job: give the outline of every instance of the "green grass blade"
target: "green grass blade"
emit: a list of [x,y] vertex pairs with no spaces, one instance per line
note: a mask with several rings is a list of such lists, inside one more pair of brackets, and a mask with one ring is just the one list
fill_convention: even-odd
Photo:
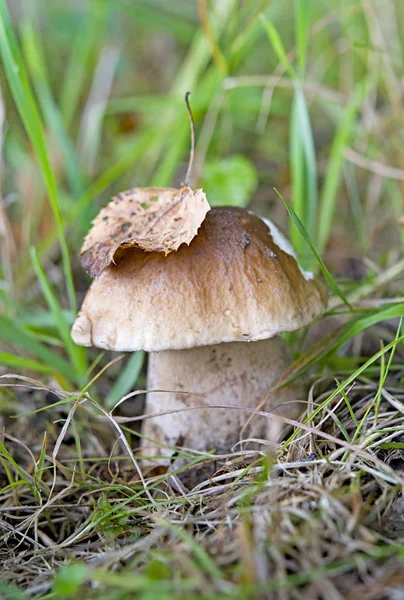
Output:
[[[317,169],[313,135],[305,97],[299,81],[299,77],[290,62],[280,36],[276,28],[265,16],[261,14],[261,20],[274,50],[279,60],[288,74],[295,82],[295,93],[292,108],[290,143],[290,155],[292,178],[292,198],[294,209],[312,237],[314,233],[314,226],[317,207]],[[299,62],[300,76],[303,76],[306,59],[308,26],[309,22],[307,3],[297,0],[296,21],[299,55]],[[292,228],[291,235],[292,241],[299,254],[301,254],[303,241],[300,235]]]
[[355,336],[372,326],[384,320],[392,319],[404,316],[404,302],[399,302],[401,303],[394,304],[386,308],[379,309],[369,315],[362,315],[351,321],[345,326],[347,331],[337,338],[332,346],[330,346],[330,350],[333,351],[337,348],[340,347]]
[[[396,345],[392,350],[390,354],[386,366],[383,355],[383,360],[381,360],[379,379],[379,385],[374,399],[375,409],[375,419],[378,420],[379,411],[382,398],[382,392],[385,385],[392,366],[396,349]],[[399,326],[398,326],[395,338],[396,340],[400,337],[402,330],[403,317],[401,317],[400,320]]]
[[24,592],[17,587],[8,583],[4,581],[3,582],[0,576],[0,597],[4,598],[4,600],[29,600],[29,596]]
[[323,360],[335,352],[347,342],[370,327],[382,321],[404,316],[404,303],[398,303],[387,308],[376,310],[369,315],[355,317],[322,339],[307,352],[300,357],[288,368],[284,378],[282,378],[282,386],[286,385],[302,375],[312,366]]
[[356,117],[360,106],[367,94],[369,87],[368,79],[358,85],[351,101],[347,106],[343,114],[342,119],[337,129],[332,145],[323,189],[320,200],[320,208],[318,224],[318,235],[316,243],[320,253],[324,251],[329,238],[333,223],[333,220],[337,202],[337,195],[341,179],[341,175],[344,159],[344,151],[354,134]]
[[[298,98],[296,89],[292,106],[290,138],[290,158],[291,170],[292,192],[292,203],[296,212],[307,227],[307,222],[305,212],[305,190],[306,186],[305,159],[297,106]],[[290,237],[294,247],[295,247],[299,257],[302,256],[302,249],[304,245],[304,241],[298,230],[293,225],[293,220],[290,223]]]
[[[96,172],[97,162],[102,141],[104,123],[105,111],[119,63],[121,52],[120,45],[111,44],[103,48],[100,54],[96,67],[94,71],[92,84],[88,96],[85,108],[81,116],[78,140],[78,154],[80,162],[83,166],[88,177],[92,177]],[[97,90],[103,89],[102,94]]]
[[73,41],[64,78],[62,82],[62,89],[60,99],[60,110],[64,120],[65,126],[69,127],[75,115],[87,76],[89,70],[91,65],[92,52],[95,47],[96,34],[96,30],[94,26],[89,26],[78,31]]
[[280,36],[277,30],[271,21],[270,21],[263,15],[261,15],[260,18],[268,37],[271,44],[279,60],[282,64],[289,75],[293,79],[297,79],[296,74],[288,58]]
[[109,408],[113,407],[116,403],[132,389],[140,374],[143,365],[145,354],[143,351],[139,351],[132,354],[126,364],[115,383],[111,389],[105,400],[105,406]]
[[[342,391],[341,394],[349,411],[352,421],[355,425],[355,427],[358,427],[359,425],[356,415],[353,409],[350,401],[345,391]],[[335,381],[336,381],[337,385],[341,385],[337,378]]]
[[352,383],[372,364],[382,356],[389,351],[394,349],[397,345],[402,343],[404,340],[404,336],[396,338],[390,343],[384,347],[370,358],[353,373],[343,382],[337,386],[336,390],[334,390],[323,404],[317,407],[314,411],[310,416],[310,420],[312,418],[322,410],[323,406],[327,404],[331,400],[337,396],[344,389]]
[[[376,361],[399,344],[402,344],[404,340],[404,336],[397,338],[376,353],[359,367],[355,372],[350,374],[343,382],[339,384],[333,392],[320,404],[312,412],[304,421],[305,424],[309,423],[316,415],[322,411],[326,405],[337,396],[350,385]],[[286,447],[298,434],[300,429],[296,428],[295,430],[285,443]],[[294,379],[300,375],[296,374],[293,378]],[[288,382],[292,380],[292,378],[288,378]],[[286,379],[283,385],[287,385]]]
[[[39,307],[34,313],[29,312],[25,314],[23,312],[14,318],[15,322],[29,329],[42,329],[45,333],[53,330],[58,326],[53,316],[49,314],[49,312]],[[66,322],[72,323],[76,315],[71,310],[63,310],[63,316]]]
[[40,284],[46,301],[56,323],[62,340],[77,374],[84,377],[88,367],[85,352],[83,348],[74,344],[70,334],[70,328],[65,318],[63,311],[52,290],[44,270],[41,265],[35,249],[31,248],[30,252],[32,264]]
[[4,352],[0,352],[0,364],[6,366],[16,368],[48,374],[52,373],[54,370],[51,366],[20,356],[15,355]]
[[1,341],[10,343],[22,348],[33,355],[38,359],[44,362],[45,365],[53,369],[55,373],[59,373],[70,381],[77,381],[77,379],[72,371],[71,365],[57,355],[55,352],[51,351],[38,341],[34,335],[4,316],[0,316],[0,323]]
[[[290,144],[291,148],[292,196],[292,203],[295,211],[303,223],[310,237],[314,238],[315,228],[315,221],[317,210],[317,167],[313,135],[306,100],[302,88],[297,84],[295,91],[292,111]],[[291,240],[300,256],[303,252],[303,240],[296,228],[292,227],[291,232]]]
[[41,108],[47,124],[55,139],[63,155],[66,166],[68,181],[73,194],[76,198],[80,197],[84,192],[85,188],[84,179],[79,167],[74,147],[66,132],[64,124],[58,108],[51,93],[46,74],[45,63],[39,37],[36,30],[31,23],[25,22],[21,28],[21,36],[26,64],[32,77]]
[[0,52],[6,76],[17,108],[37,157],[43,179],[45,183],[54,217],[61,249],[64,275],[70,304],[73,309],[77,309],[73,280],[69,256],[58,199],[57,188],[55,179],[50,162],[43,127],[37,106],[29,84],[25,69],[9,16],[5,0],[0,0]]
[[179,539],[186,543],[194,554],[202,569],[213,579],[222,579],[223,575],[220,569],[201,545],[184,529],[183,529],[161,518],[161,523],[171,530],[177,535]]
[[343,302],[350,310],[353,310],[350,304],[327,268],[323,262],[304,226],[291,206],[282,196],[276,188],[275,189],[276,193],[280,196],[289,214],[303,239],[304,239],[317,261],[327,283],[332,290]]
[[4,458],[14,469],[29,488],[35,495],[35,491],[33,485],[32,479],[17,462],[9,452],[4,443],[0,439],[0,457]]
[[295,21],[297,49],[298,63],[300,77],[303,78],[306,65],[308,42],[308,35],[310,23],[310,18],[311,0],[295,0]]

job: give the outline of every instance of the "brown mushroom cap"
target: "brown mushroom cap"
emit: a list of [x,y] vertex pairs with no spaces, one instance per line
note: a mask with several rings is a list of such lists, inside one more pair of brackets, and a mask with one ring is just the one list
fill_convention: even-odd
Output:
[[212,209],[207,215],[198,233],[189,246],[183,246],[167,256],[155,252],[149,253],[135,249],[124,250],[113,265],[107,268],[91,285],[72,329],[72,337],[77,344],[121,351],[133,351],[141,349],[148,351],[176,350],[225,342],[254,341],[272,337],[282,332],[296,330],[310,323],[324,312],[327,299],[326,287],[314,276],[301,270],[288,241],[271,222],[238,208],[221,207]]

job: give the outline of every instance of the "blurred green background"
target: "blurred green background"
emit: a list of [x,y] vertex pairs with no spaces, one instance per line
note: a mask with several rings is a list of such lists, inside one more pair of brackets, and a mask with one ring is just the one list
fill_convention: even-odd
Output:
[[[79,248],[92,218],[113,194],[133,186],[179,186],[185,175],[190,145],[189,125],[183,97],[188,89],[196,123],[196,152],[192,185],[203,186],[211,203],[244,205],[272,219],[289,233],[305,266],[317,269],[308,245],[292,222],[275,188],[293,208],[332,274],[349,295],[359,284],[372,287],[387,272],[386,282],[396,281],[385,293],[392,296],[400,294],[402,191],[404,177],[403,144],[403,67],[404,3],[392,0],[342,0],[332,3],[320,0],[220,0],[216,2],[180,0],[93,0],[74,2],[36,0],[0,1],[1,103],[1,185],[0,222],[1,270],[0,307],[3,338],[15,351],[2,347],[1,364],[46,370],[52,357],[52,370],[70,379],[71,369],[51,347],[65,349],[80,381],[88,369],[84,353],[70,341],[69,327],[89,282],[79,265]],[[38,364],[27,364],[19,356],[23,347]]]

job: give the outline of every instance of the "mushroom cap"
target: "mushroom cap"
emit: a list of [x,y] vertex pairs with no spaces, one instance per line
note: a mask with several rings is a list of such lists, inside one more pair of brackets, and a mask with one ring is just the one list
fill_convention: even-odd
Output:
[[155,252],[148,253],[138,249],[123,250],[116,258],[116,264],[108,267],[91,285],[72,329],[72,337],[77,344],[119,351],[153,351],[176,350],[225,342],[242,342],[266,339],[286,331],[297,330],[310,323],[324,312],[327,300],[327,290],[320,280],[300,268],[293,248],[274,224],[242,209],[231,207],[221,207],[210,210],[198,233],[189,246],[184,245],[168,256]]

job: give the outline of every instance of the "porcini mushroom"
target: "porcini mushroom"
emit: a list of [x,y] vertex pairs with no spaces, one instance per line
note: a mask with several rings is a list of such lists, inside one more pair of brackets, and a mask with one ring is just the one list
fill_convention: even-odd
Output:
[[[143,453],[149,457],[162,456],[156,463],[168,465],[177,445],[202,451],[215,448],[220,452],[228,451],[239,439],[241,429],[249,417],[248,413],[227,409],[208,409],[216,404],[255,408],[263,394],[280,378],[290,359],[279,334],[305,327],[325,311],[327,294],[325,287],[316,277],[300,268],[293,248],[273,223],[239,208],[222,207],[212,209],[207,215],[198,233],[189,246],[182,245],[177,251],[166,256],[156,252],[149,253],[136,249],[123,250],[116,260],[92,283],[72,330],[73,339],[78,344],[120,351],[145,350],[149,352],[148,389],[170,391],[148,393],[146,403],[146,413],[175,410],[196,405],[206,405],[206,410],[187,411],[146,420],[142,432],[149,440],[143,441]],[[279,405],[277,413],[293,417],[302,407],[285,400],[299,401],[299,395],[293,387],[290,391],[282,390],[269,400],[266,409]],[[268,434],[266,420],[254,418],[246,431],[247,436],[265,438]]]

